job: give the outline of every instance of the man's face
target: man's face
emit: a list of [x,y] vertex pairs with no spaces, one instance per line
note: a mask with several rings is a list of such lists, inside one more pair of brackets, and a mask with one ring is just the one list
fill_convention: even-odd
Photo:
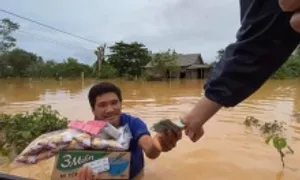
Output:
[[100,96],[97,96],[94,109],[93,108],[93,113],[95,117],[96,120],[104,120],[110,123],[115,126],[119,126],[120,121],[121,107],[121,103],[119,99],[115,93],[106,93]]

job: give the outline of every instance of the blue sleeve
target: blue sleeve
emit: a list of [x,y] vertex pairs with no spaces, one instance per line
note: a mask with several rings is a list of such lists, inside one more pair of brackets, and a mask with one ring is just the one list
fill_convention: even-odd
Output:
[[147,126],[141,119],[137,118],[132,118],[131,125],[131,132],[134,140],[137,141],[138,141],[141,136],[146,135],[150,135],[150,133],[147,127]]
[[293,30],[290,26],[289,21],[291,17],[291,13],[283,13],[276,0],[240,0],[241,12],[241,26],[237,34],[237,41],[227,47],[223,56],[220,61],[211,73],[204,87],[205,91],[205,97],[226,107],[232,107],[243,101],[261,87],[270,76],[284,64],[290,55],[300,42],[300,35]]

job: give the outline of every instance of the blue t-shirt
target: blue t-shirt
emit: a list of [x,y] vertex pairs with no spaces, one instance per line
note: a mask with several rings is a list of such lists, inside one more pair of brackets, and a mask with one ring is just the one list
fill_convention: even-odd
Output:
[[142,148],[139,146],[138,141],[141,136],[146,135],[150,135],[150,133],[145,123],[139,118],[130,115],[122,112],[120,120],[120,125],[123,126],[127,124],[128,124],[129,127],[133,137],[130,143],[129,151],[131,152],[131,156],[130,173],[130,179],[134,178],[135,176],[139,174],[144,167],[144,157]]

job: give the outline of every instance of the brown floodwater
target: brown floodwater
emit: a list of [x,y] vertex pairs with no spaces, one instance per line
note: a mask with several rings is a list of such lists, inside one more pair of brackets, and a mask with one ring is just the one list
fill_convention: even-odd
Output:
[[[196,180],[202,179],[207,180],[300,180],[300,118],[293,115],[300,112],[300,80],[293,80],[277,81],[273,80],[267,82],[262,88],[245,101],[234,108],[222,110],[205,125],[206,134],[198,143],[192,143],[188,138],[184,137],[173,151],[163,154],[156,160],[146,160],[146,164],[143,179],[148,180],[160,180],[169,178],[175,180],[181,180],[185,179]],[[77,119],[88,120],[93,118],[88,104],[87,95],[89,89],[95,81],[91,80],[74,80],[70,81],[40,80],[31,81],[11,79],[12,80],[0,80],[0,113],[13,113],[29,111],[42,104],[49,104],[63,115],[72,120]],[[149,126],[162,118],[170,118],[175,119],[184,113],[188,112],[203,94],[203,80],[188,80],[165,82],[142,82],[114,80],[114,82],[122,88],[124,97],[123,110],[137,116],[141,117]],[[271,145],[267,145],[257,133],[248,131],[242,123],[248,115],[254,116],[262,120],[269,121],[278,120],[287,122],[287,134],[290,145],[295,151],[295,155],[289,155],[285,158],[286,167],[283,171],[278,153]],[[53,159],[49,159],[37,165],[19,168],[10,168],[5,164],[0,168],[2,172],[38,179],[49,179],[53,166]]]

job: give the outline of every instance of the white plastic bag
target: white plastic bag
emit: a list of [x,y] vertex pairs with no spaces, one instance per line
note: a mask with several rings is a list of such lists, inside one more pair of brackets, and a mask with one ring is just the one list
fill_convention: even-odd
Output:
[[95,136],[75,129],[70,129],[60,130],[44,134],[40,136],[33,141],[16,157],[15,162],[27,164],[34,164],[41,160],[46,159],[51,157],[60,151],[65,150],[78,150],[91,149],[115,151],[128,151],[132,135],[129,127],[127,123],[126,125],[117,129],[119,136],[117,140],[114,139],[104,131],[99,134]]
[[28,164],[32,164],[36,163],[40,160],[47,158],[49,158],[55,154],[57,152],[67,147],[70,142],[72,141],[73,137],[73,133],[72,129],[67,129],[63,130],[60,130],[48,133],[41,135],[33,141],[16,157],[15,161],[18,162]]
[[109,135],[104,132],[101,133],[92,140],[92,148],[95,149],[100,149],[118,151],[127,151],[129,148],[130,142],[132,138],[132,134],[128,125],[127,123],[126,125],[119,128],[116,130],[119,132],[119,136],[117,140],[114,139]]
[[118,129],[120,133],[121,134],[117,140],[117,143],[120,144],[123,149],[128,150],[130,145],[130,142],[132,138],[132,134],[128,125],[127,123],[126,125],[121,127]]

